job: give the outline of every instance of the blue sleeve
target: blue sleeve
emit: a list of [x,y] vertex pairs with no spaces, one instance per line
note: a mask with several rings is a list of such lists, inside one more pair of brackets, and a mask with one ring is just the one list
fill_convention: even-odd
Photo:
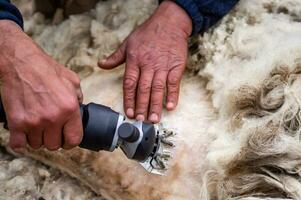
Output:
[[[193,22],[193,34],[195,34],[206,31],[209,28],[215,24],[234,7],[239,0],[174,0],[175,4],[176,3],[184,9],[190,16]],[[164,0],[160,0],[161,3]]]
[[0,20],[5,19],[11,20],[18,24],[23,30],[23,19],[21,14],[17,8],[12,4],[11,5],[10,0],[0,0]]

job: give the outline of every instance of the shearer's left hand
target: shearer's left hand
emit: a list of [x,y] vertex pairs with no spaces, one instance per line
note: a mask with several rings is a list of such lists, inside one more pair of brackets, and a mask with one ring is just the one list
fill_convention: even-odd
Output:
[[124,107],[126,115],[130,118],[135,118],[143,121],[147,120],[154,123],[158,123],[161,117],[163,105],[164,95],[166,89],[166,109],[170,111],[176,108],[178,102],[180,86],[180,82],[186,65],[188,50],[188,39],[192,31],[192,20],[186,12],[174,2],[167,0],[160,5],[151,17],[128,36],[119,49],[106,59],[98,62],[98,65],[104,69],[112,69],[126,62],[123,87],[124,93]]

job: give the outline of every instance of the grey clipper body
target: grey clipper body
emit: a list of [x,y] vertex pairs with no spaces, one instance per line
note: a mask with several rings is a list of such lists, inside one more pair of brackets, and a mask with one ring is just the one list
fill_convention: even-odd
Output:
[[[130,159],[138,161],[148,172],[156,174],[163,175],[168,168],[168,162],[171,158],[171,152],[165,150],[174,146],[172,142],[167,142],[167,138],[173,135],[173,132],[160,128],[156,125],[139,121],[134,121],[133,123],[127,122],[125,117],[121,114],[104,105],[90,103],[86,105],[81,104],[80,107],[83,129],[83,138],[79,146],[82,148],[94,151],[108,151],[113,152],[116,148],[120,147],[126,156]],[[1,101],[0,104],[0,122],[4,122],[4,128],[7,128],[6,115]]]

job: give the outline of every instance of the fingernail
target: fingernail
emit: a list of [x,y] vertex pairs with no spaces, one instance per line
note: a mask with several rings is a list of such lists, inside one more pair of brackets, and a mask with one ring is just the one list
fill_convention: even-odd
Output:
[[138,116],[137,114],[136,120],[140,121],[144,121],[145,119],[143,115],[139,114]]
[[100,62],[100,64],[103,64],[107,62],[107,59],[102,59]]
[[172,102],[168,102],[166,106],[168,110],[169,109],[170,110],[174,108],[174,103]]
[[150,115],[149,120],[152,122],[158,122],[159,120],[159,118],[157,114],[154,113]]
[[127,108],[126,115],[131,118],[134,117],[134,110],[132,108],[129,108],[128,110]]

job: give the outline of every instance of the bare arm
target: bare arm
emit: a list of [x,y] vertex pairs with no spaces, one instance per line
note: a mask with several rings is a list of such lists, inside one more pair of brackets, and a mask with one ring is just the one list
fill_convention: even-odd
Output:
[[10,131],[10,144],[12,148],[16,150],[24,148],[27,142],[34,148],[38,148],[43,145],[50,150],[55,150],[61,147],[68,148],[76,146],[80,143],[82,136],[82,128],[79,107],[78,98],[82,98],[80,91],[80,81],[76,74],[55,61],[49,56],[44,53],[14,22],[6,20],[0,20],[0,76],[2,83],[0,89],[4,108],[7,114],[8,124]]

